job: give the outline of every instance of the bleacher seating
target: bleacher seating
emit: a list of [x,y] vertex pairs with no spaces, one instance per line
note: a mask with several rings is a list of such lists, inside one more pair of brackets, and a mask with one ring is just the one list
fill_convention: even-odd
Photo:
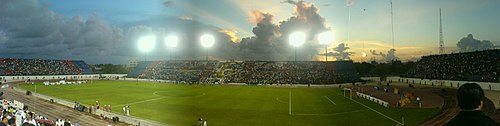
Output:
[[350,61],[329,62],[309,61],[292,62],[272,61],[240,61],[242,62],[228,61],[221,62],[215,61],[158,61],[154,62],[142,62],[127,76],[151,79],[171,80],[176,82],[189,83],[236,83],[259,84],[288,84],[292,83],[309,84],[321,84],[344,83],[357,81],[359,78],[352,62]]
[[73,61],[74,64],[80,69],[82,74],[93,74],[93,73],[88,64],[87,64],[83,61]]
[[82,61],[58,60],[54,60],[32,59],[26,59],[4,58],[0,58],[0,68],[1,70],[0,75],[7,76],[33,75],[72,75],[91,74],[92,72],[86,63]]
[[143,73],[146,69],[151,63],[151,61],[140,61],[138,65],[130,72],[129,72],[127,76],[129,77],[136,78]]
[[404,76],[407,77],[427,79],[457,80],[464,81],[471,81],[494,82],[499,82],[500,66],[500,49],[492,49],[494,50],[489,50],[473,52],[450,54],[439,55],[423,56],[421,60],[417,62],[416,66],[408,71]]

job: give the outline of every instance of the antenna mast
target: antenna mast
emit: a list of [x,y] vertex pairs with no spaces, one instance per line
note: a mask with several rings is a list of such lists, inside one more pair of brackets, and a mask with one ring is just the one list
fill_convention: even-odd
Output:
[[439,8],[439,14],[440,18],[439,16],[440,22],[440,27],[439,36],[440,34],[439,43],[439,52],[440,54],[444,54],[445,53],[444,46],[444,41],[442,27],[442,19],[441,12],[441,8]]
[[394,23],[393,15],[393,11],[392,0],[390,1],[391,9],[391,21],[392,35],[392,49],[394,49],[394,28],[393,21]]

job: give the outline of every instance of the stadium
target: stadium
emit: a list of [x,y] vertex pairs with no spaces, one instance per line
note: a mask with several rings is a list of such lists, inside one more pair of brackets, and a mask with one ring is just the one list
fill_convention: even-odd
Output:
[[[281,4],[265,12],[253,9],[250,14],[232,18],[248,17],[251,36],[221,27],[237,27],[236,20],[224,16],[234,16],[230,10],[247,12],[247,8],[260,8],[264,10],[270,6],[258,2],[224,0],[214,1],[120,1],[123,8],[104,2],[100,5],[94,5],[96,1],[54,1],[22,0],[16,1],[0,0],[0,92],[2,111],[0,125],[29,126],[112,126],[205,126],[209,125],[224,126],[254,125],[263,126],[383,126],[391,125],[402,126],[431,126],[450,125],[454,122],[468,120],[460,117],[464,112],[476,112],[488,121],[490,125],[500,125],[500,50],[497,41],[479,40],[472,35],[450,37],[450,41],[459,41],[451,46],[444,44],[440,7],[438,20],[439,48],[424,47],[417,44],[395,43],[394,30],[394,16],[407,26],[405,21],[393,14],[393,1],[388,1],[383,4],[348,0],[337,6],[338,2],[319,1],[315,3],[300,0],[274,1],[267,4]],[[363,10],[357,15],[353,12],[353,19],[360,19],[361,15],[369,17],[370,9],[383,8],[377,11],[390,15],[389,25],[380,25],[392,27],[388,38],[382,37],[374,41],[360,36],[370,29],[361,23],[351,20],[351,8]],[[326,20],[331,15],[340,16],[331,9],[348,13],[346,29]],[[274,20],[283,18],[278,13],[284,8],[293,9],[293,13],[279,23]],[[465,94],[463,90],[472,90],[470,85],[476,85],[480,96]],[[395,1],[395,6],[421,6],[404,2]],[[396,13],[413,14],[400,8],[394,8]],[[87,13],[92,10],[92,15],[74,16],[73,13]],[[466,103],[474,104],[473,109],[464,109]],[[440,4],[445,9],[453,10],[452,5]],[[479,32],[479,36],[491,39],[500,39],[485,35]],[[126,11],[134,5],[136,13]],[[351,23],[360,25],[364,28],[350,27]],[[494,29],[484,28],[488,32],[499,32]],[[323,8],[328,11],[321,14],[318,8]],[[376,16],[367,19],[386,17],[370,13]],[[370,32],[375,35],[382,31],[375,30]],[[155,13],[168,16],[157,18]],[[387,53],[375,51],[389,49]],[[231,5],[235,8],[220,8]],[[458,1],[457,5],[467,5]],[[100,13],[109,16],[96,16]]]

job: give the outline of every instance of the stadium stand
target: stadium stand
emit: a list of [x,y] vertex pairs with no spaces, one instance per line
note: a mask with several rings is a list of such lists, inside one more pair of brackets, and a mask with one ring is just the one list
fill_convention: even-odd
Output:
[[406,77],[428,79],[456,80],[465,81],[495,82],[499,82],[500,66],[500,49],[491,49],[493,50],[488,50],[472,52],[453,54],[435,55],[427,56],[423,56],[421,60],[417,63],[415,67],[409,70],[404,76]]
[[1,70],[0,75],[7,76],[11,76],[34,75],[75,75],[88,74],[92,74],[92,72],[86,63],[82,61],[57,60],[53,60],[31,59],[24,59],[4,58],[0,58],[0,68]]
[[141,61],[129,74],[128,72],[128,77],[136,78],[144,72],[147,67],[148,67],[151,62],[149,61]]
[[73,65],[74,64],[80,69],[82,74],[91,74],[93,73],[88,64],[87,64],[83,61],[73,61]]
[[225,61],[221,62],[217,61],[158,61],[154,62],[141,62],[134,70],[129,73],[128,77],[135,77],[151,79],[170,80],[174,81],[177,83],[236,83],[259,84],[298,84],[321,84],[344,83],[357,81],[359,77],[353,64],[351,61],[325,62],[311,61],[289,62],[267,61]]

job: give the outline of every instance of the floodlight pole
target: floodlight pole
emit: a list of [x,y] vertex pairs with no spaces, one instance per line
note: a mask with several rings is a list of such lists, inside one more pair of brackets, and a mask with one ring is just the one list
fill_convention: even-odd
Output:
[[327,49],[327,45],[325,45],[325,62],[329,61],[328,60],[328,54]]
[[208,48],[206,48],[206,61],[210,60],[208,58]]

